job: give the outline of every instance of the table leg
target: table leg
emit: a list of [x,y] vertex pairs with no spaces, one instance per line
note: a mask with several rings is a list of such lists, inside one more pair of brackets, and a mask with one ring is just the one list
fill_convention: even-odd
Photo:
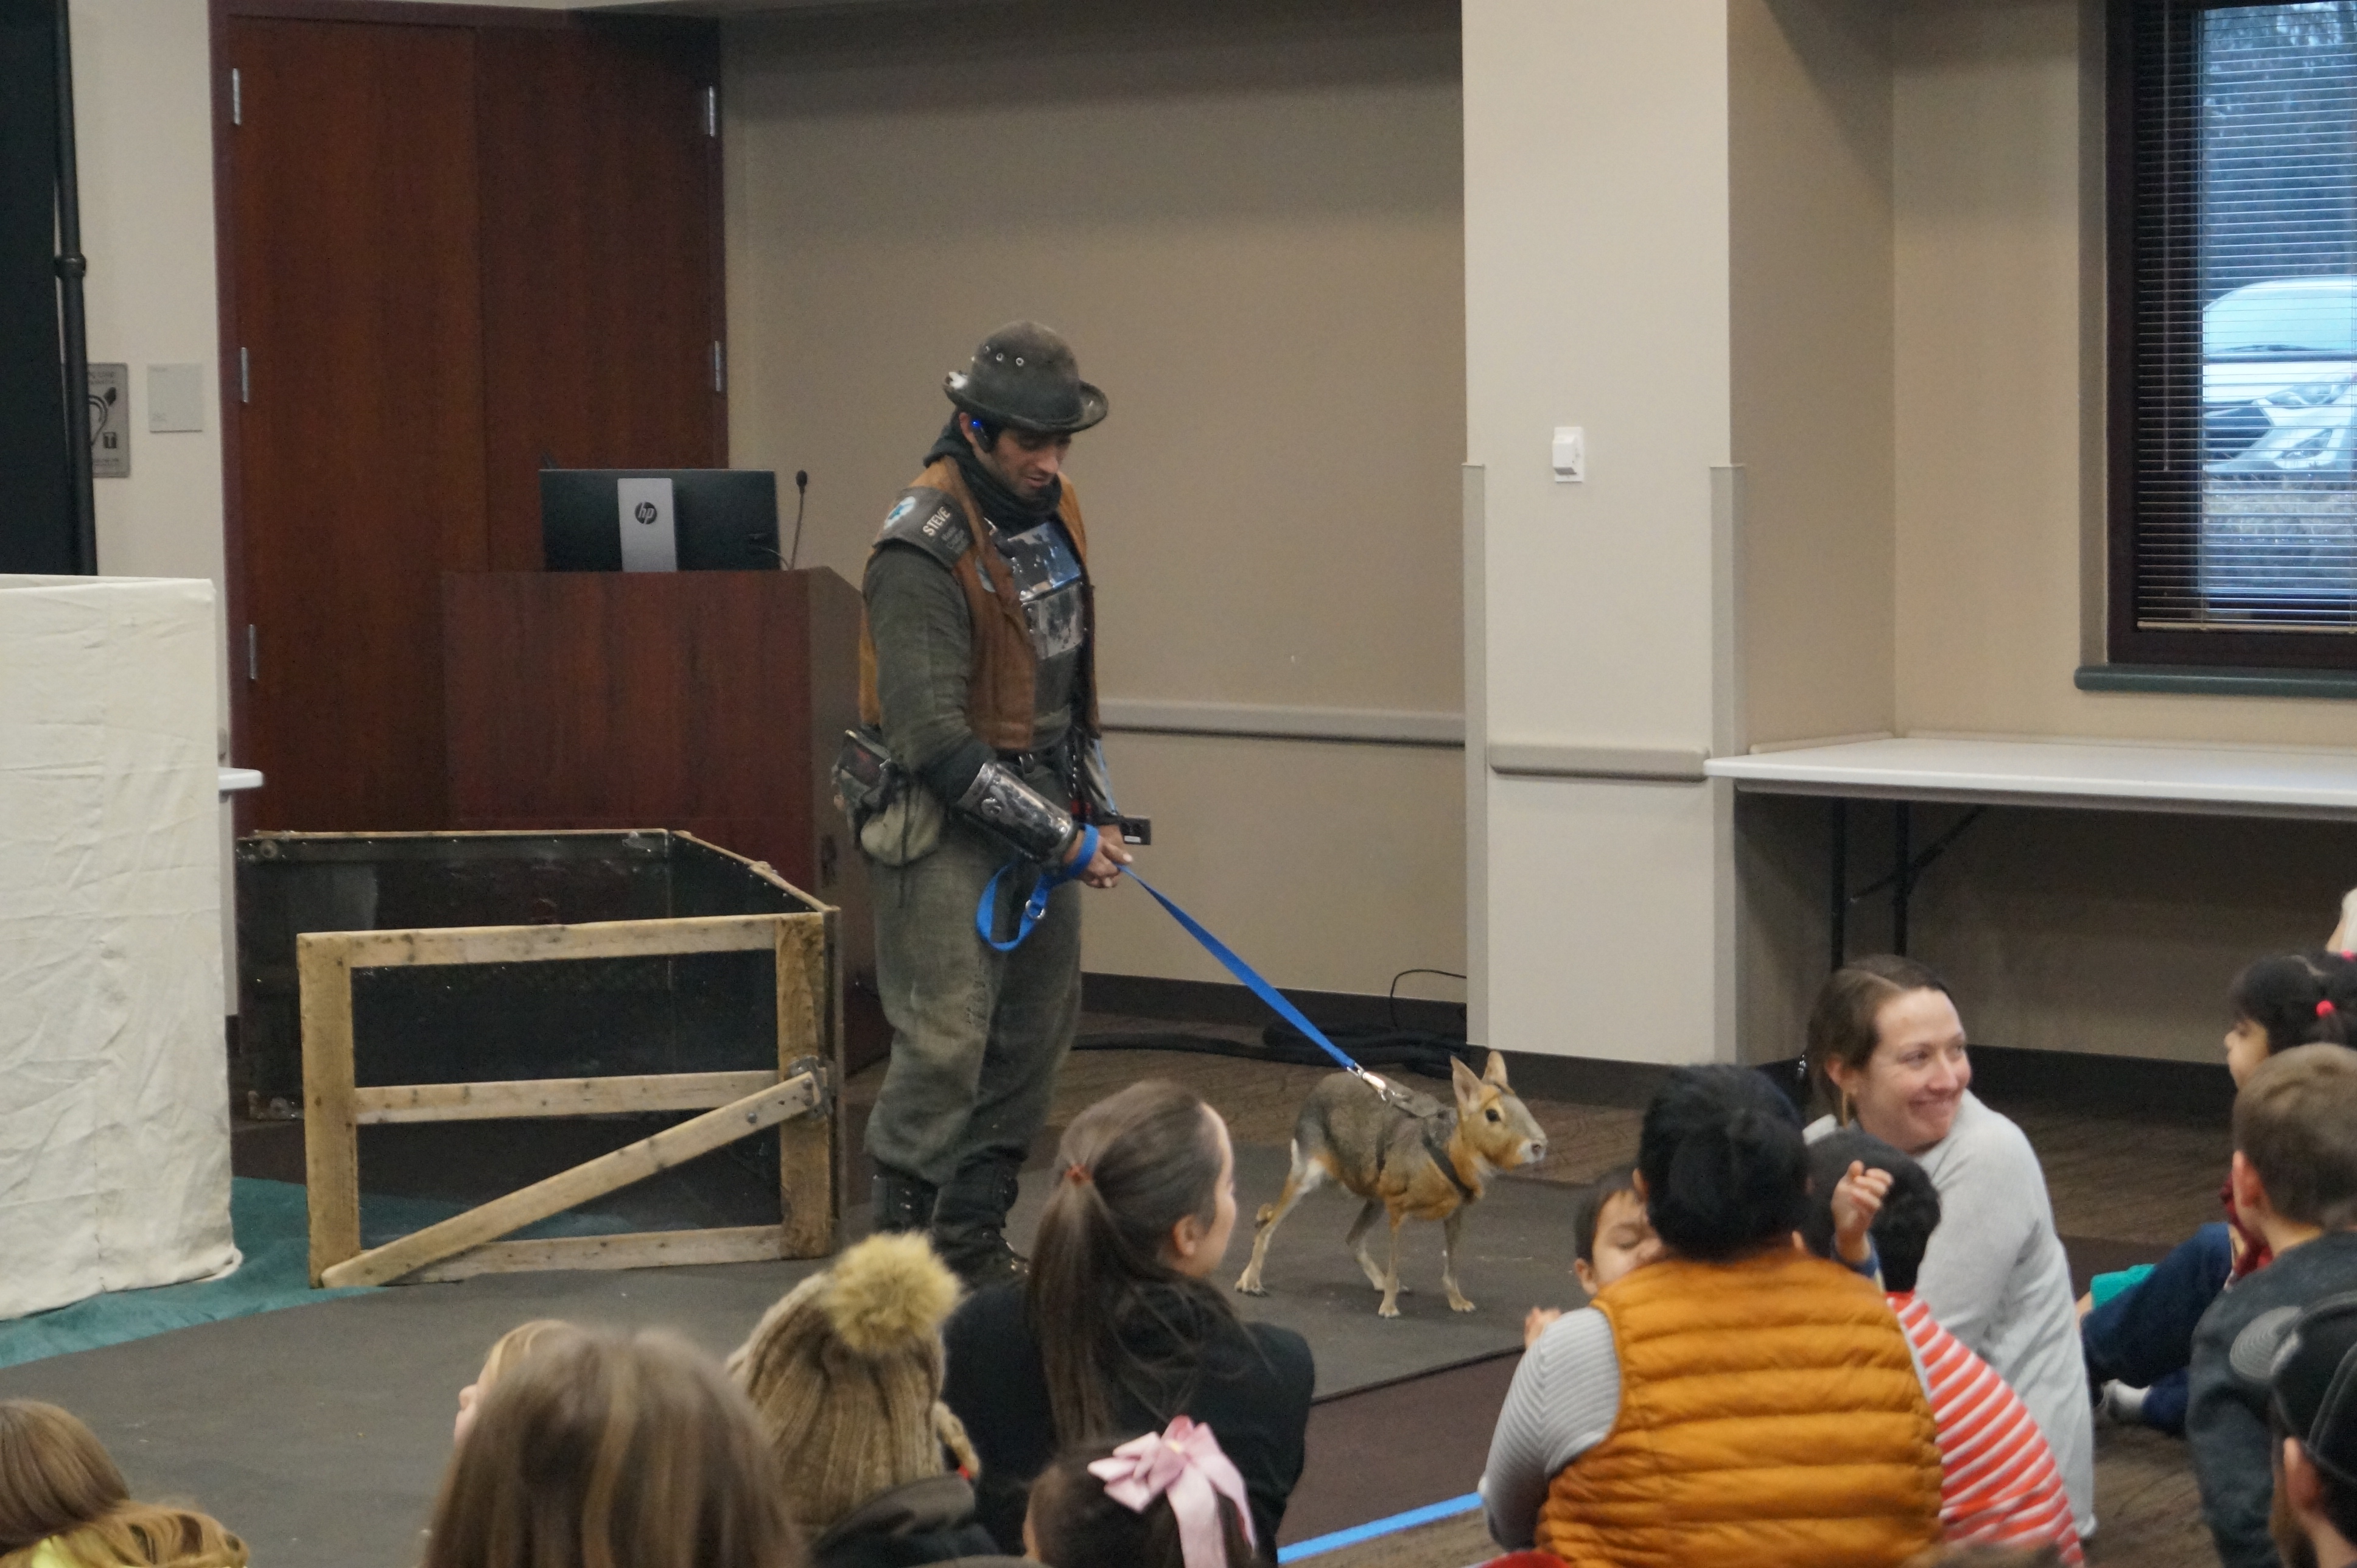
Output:
[[1829,933],[1832,970],[1838,970],[1846,960],[1846,912],[1848,905],[1846,866],[1847,801],[1836,797],[1829,801],[1830,853]]
[[1908,952],[1910,904],[1915,872],[1911,846],[1911,805],[1904,800],[1895,803],[1894,822],[1894,876],[1892,900],[1892,951],[1901,957]]

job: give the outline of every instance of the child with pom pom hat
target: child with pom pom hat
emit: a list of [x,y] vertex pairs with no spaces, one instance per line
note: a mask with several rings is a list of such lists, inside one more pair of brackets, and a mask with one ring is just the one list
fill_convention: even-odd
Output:
[[962,1424],[940,1400],[944,1368],[940,1326],[958,1300],[959,1283],[920,1231],[877,1235],[844,1251],[834,1268],[804,1281],[772,1306],[726,1365],[759,1412],[783,1472],[791,1513],[810,1540],[813,1568],[908,1568],[955,1559],[1002,1561],[989,1533],[975,1521],[972,1477],[980,1469]]

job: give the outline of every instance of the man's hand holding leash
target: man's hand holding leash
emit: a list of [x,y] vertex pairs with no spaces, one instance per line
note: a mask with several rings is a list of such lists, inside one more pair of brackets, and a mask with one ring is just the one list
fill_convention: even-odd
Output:
[[[1109,888],[1116,884],[1123,873],[1123,867],[1134,863],[1134,856],[1124,848],[1115,833],[1106,832],[1099,836],[1094,855],[1082,870],[1071,873],[1072,877],[1092,887]],[[1087,847],[1087,835],[1076,833],[1072,848],[1064,864],[1068,869],[1075,865]]]

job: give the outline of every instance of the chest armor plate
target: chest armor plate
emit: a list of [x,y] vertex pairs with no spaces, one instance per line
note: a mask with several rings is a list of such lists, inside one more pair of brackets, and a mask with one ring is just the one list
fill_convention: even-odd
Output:
[[1051,519],[1019,532],[1003,530],[994,523],[988,525],[992,542],[1010,569],[1025,613],[1035,655],[1043,664],[1078,650],[1085,636],[1082,568],[1062,526]]

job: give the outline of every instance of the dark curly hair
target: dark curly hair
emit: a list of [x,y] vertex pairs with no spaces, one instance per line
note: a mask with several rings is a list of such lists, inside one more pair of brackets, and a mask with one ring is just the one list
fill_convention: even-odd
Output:
[[1721,1262],[1789,1237],[1800,1225],[1807,1200],[1807,1162],[1800,1119],[1791,1102],[1761,1074],[1745,1067],[1713,1065],[1680,1069],[1655,1092],[1644,1114],[1637,1165],[1645,1182],[1651,1223],[1665,1245],[1684,1257]]
[[2237,1018],[2248,1020],[2266,1033],[2270,1056],[2304,1044],[2352,1044],[2352,1014],[2357,1012],[2357,963],[2341,953],[2319,951],[2275,955],[2254,961],[2236,977],[2230,991],[2229,1004]]

